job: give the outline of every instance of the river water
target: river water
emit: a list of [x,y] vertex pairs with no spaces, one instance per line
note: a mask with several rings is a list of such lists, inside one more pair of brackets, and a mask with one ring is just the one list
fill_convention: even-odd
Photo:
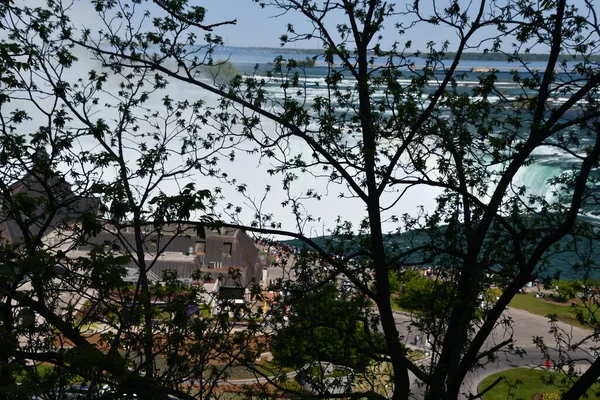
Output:
[[[551,202],[556,201],[561,189],[550,185],[550,180],[577,167],[579,160],[571,154],[550,146],[538,149],[534,154],[534,163],[523,168],[518,172],[513,183],[519,186],[525,186],[529,194],[542,197]],[[246,73],[266,78],[266,71],[270,68],[275,57],[280,55],[285,59],[303,60],[308,54],[296,53],[290,50],[226,47],[217,50],[214,56],[215,60],[230,60],[237,69]],[[513,82],[511,70],[515,65],[501,62],[479,61],[466,61],[458,67],[462,77],[458,83],[458,92],[470,93],[472,87],[478,83],[479,71],[485,67],[499,70],[497,86],[501,87],[504,97],[513,98],[522,93],[522,88]],[[324,94],[325,87],[324,82],[327,67],[317,59],[317,65],[312,68],[306,68],[303,72],[303,78],[308,82],[306,94],[309,105],[313,98]],[[581,261],[572,253],[564,253],[550,259],[550,266],[544,274],[548,275],[560,271],[561,278],[572,279],[583,277],[583,273],[575,271],[570,267]],[[269,98],[283,100],[284,93],[277,83],[266,86]],[[587,206],[582,209],[586,218],[595,219],[600,215],[600,210],[594,206]],[[591,142],[592,138],[583,134],[579,135],[580,146],[573,150],[577,153],[581,153],[584,146]],[[544,62],[530,62],[527,67],[534,69],[544,68]],[[410,206],[415,207],[424,197],[417,193]],[[563,103],[567,98],[556,97],[552,100],[557,104]],[[417,67],[425,64],[425,60],[415,59],[414,63]],[[600,272],[591,271],[591,276],[600,278]],[[354,85],[353,79],[347,79],[347,86]],[[375,64],[383,64],[386,60],[376,59]],[[592,242],[592,248],[600,247],[600,243]],[[597,253],[594,249],[590,254],[595,256]],[[436,89],[433,84],[430,90]],[[408,76],[405,83],[409,82]]]

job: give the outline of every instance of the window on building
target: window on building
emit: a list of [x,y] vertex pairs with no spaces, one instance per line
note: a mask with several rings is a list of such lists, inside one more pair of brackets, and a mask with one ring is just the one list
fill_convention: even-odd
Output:
[[223,244],[223,248],[222,250],[223,256],[231,256],[232,254],[232,243],[230,242],[224,242]]
[[206,250],[206,242],[204,241],[196,241],[195,244],[195,254],[198,255],[204,255]]

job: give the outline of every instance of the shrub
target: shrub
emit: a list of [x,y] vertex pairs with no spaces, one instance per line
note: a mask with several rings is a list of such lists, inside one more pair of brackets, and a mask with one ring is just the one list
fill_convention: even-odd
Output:
[[573,298],[577,296],[577,295],[582,289],[582,285],[581,281],[571,281],[561,280],[556,283],[557,291],[559,296],[559,300],[566,301]]
[[312,58],[308,56],[303,60],[296,60],[296,65],[297,67],[306,68],[310,68],[315,67],[316,63],[315,59]]
[[231,61],[227,60],[226,61],[220,60],[216,60],[213,65],[203,65],[199,67],[200,72],[203,77],[211,79],[218,84],[224,84],[229,82],[242,73],[234,67]]

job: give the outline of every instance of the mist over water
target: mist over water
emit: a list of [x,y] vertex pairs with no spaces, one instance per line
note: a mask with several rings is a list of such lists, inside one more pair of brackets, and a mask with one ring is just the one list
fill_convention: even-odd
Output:
[[[576,168],[580,161],[572,155],[562,152],[555,147],[549,146],[537,149],[533,156],[533,163],[521,168],[516,175],[512,183],[515,188],[525,187],[527,196],[539,197],[549,203],[560,201],[565,202],[569,200],[563,193],[560,185],[552,185],[552,180]],[[510,99],[514,99],[518,96],[524,94],[522,87],[513,82],[511,70],[514,66],[506,63],[479,61],[465,61],[461,71],[462,77],[458,82],[457,93],[470,93],[472,87],[478,84],[479,73],[470,69],[481,67],[499,69],[497,86],[501,88],[503,95]],[[258,49],[225,48],[216,53],[215,59],[226,55],[238,69],[250,74],[266,77],[266,70],[273,66],[268,65],[277,54]],[[440,192],[435,189],[419,189],[408,192],[399,204],[387,213],[398,215],[406,212],[414,216],[418,211],[420,205],[427,211],[431,211],[435,206],[435,198]],[[332,196],[334,192],[329,187],[329,196],[316,207],[322,214],[323,221],[328,220],[327,214],[346,215],[355,223],[364,216],[366,210],[354,208]],[[574,272],[571,267],[581,262],[581,257],[571,252],[552,257],[543,275],[549,276],[561,270],[561,278],[568,279],[582,278],[583,272]],[[309,105],[315,97],[325,95],[324,79],[327,68],[317,63],[317,67],[304,69],[302,79],[307,84],[306,101]],[[269,96],[277,100],[283,99],[285,95],[282,89],[275,82],[267,86]],[[600,213],[596,206],[584,206],[581,211],[585,218],[592,219]],[[283,54],[283,59],[304,59],[306,54]],[[599,243],[580,244],[597,254],[592,248],[600,247]],[[566,102],[568,97],[557,97],[552,100],[557,105]],[[320,184],[307,177],[302,177],[300,187],[305,179],[311,182],[304,187]],[[530,68],[543,68],[544,62],[528,64]],[[353,79],[348,79],[340,85],[351,87],[354,83]],[[580,142],[583,146],[588,138],[579,134]],[[408,85],[411,78],[399,81],[401,85]],[[434,91],[437,86],[433,82],[428,91]],[[391,202],[395,197],[390,193],[386,199]],[[591,272],[591,276],[600,277],[600,273]],[[419,59],[414,64],[419,65]],[[491,97],[491,101],[498,100]]]
[[[240,216],[241,222],[248,223],[254,219],[257,205],[262,214],[272,214],[271,220],[281,224],[281,229],[293,231],[301,230],[306,236],[313,237],[329,234],[328,228],[335,226],[338,218],[352,223],[355,229],[366,216],[363,202],[353,197],[353,193],[344,185],[304,173],[298,173],[298,178],[287,191],[282,189],[282,175],[269,172],[275,165],[267,158],[260,158],[259,154],[251,152],[252,147],[246,143],[235,150],[235,157],[230,162],[229,151],[220,152],[218,169],[232,179],[236,179],[236,185],[229,184],[215,176],[194,172],[180,178],[165,181],[156,189],[171,195],[189,183],[195,183],[197,189],[209,189],[214,193],[221,192],[221,207],[229,203],[242,208]],[[556,201],[556,192],[561,190],[549,184],[550,180],[574,168],[578,162],[571,155],[559,153],[551,147],[541,150],[534,155],[535,163],[522,168],[517,174],[512,184],[526,187],[529,194],[542,197],[549,202]],[[404,214],[417,215],[422,207],[426,211],[432,211],[436,205],[435,198],[441,191],[437,188],[418,186],[407,191],[399,202],[395,202],[399,193],[393,191],[382,195],[382,206],[391,208],[383,214],[383,219]],[[155,93],[143,106],[150,110],[164,113],[163,98],[168,95],[176,100],[203,100],[210,106],[217,106],[220,98],[203,89],[181,82],[170,80],[166,88]],[[251,51],[239,50],[215,56],[215,60],[228,58],[240,70],[266,77],[265,71],[272,66],[266,65],[276,55],[255,50]],[[307,88],[306,104],[310,105],[316,96],[325,95],[324,77],[327,69],[323,67],[306,68]],[[298,155],[310,158],[312,151],[304,141],[291,137],[286,150],[286,156],[291,157]],[[100,63],[82,55],[74,74],[70,77],[73,81],[80,77],[84,79],[90,69],[100,70]],[[569,255],[562,255],[552,262],[552,268],[563,270],[563,277],[576,277],[565,267],[578,261]],[[510,73],[499,73],[507,96],[517,96],[517,87],[510,80]],[[459,91],[469,92],[478,79],[476,73],[466,72],[465,80],[459,82]],[[116,108],[100,107],[94,117],[114,122],[117,117]],[[75,144],[74,152],[96,149],[98,145],[90,138],[84,137]],[[130,144],[130,168],[137,168],[135,162],[139,155],[139,149],[142,139],[136,138]],[[284,93],[277,82],[267,85],[267,98],[284,99]],[[289,205],[283,206],[290,198],[301,199],[300,219],[294,216]],[[165,166],[167,170],[180,166],[186,159],[175,152]],[[111,76],[104,89],[115,94],[119,87],[119,77]],[[116,178],[116,169],[109,167],[102,171],[101,178],[107,181]],[[277,127],[270,121],[264,119],[262,126],[263,132],[276,134]],[[38,118],[23,124],[30,131],[43,124]],[[396,222],[383,223],[384,232],[393,232],[399,226]],[[246,184],[249,188],[245,198],[236,190],[236,186]],[[218,128],[209,125],[201,127],[203,135]],[[305,55],[290,54],[286,58],[304,59]],[[319,199],[305,197],[308,192],[318,193]],[[170,144],[175,151],[181,144],[179,139]],[[583,208],[585,212],[593,217],[597,210]],[[140,177],[135,184],[143,186],[148,182]],[[152,130],[151,126],[142,121],[142,129]],[[220,217],[227,220],[227,215],[219,207]],[[104,96],[99,103],[110,102],[109,96]],[[345,83],[349,88],[355,83],[349,79]],[[205,149],[205,156],[216,149]],[[585,143],[586,138],[582,137],[580,142]],[[261,65],[254,71],[255,64]],[[13,104],[15,108],[23,104]],[[263,198],[268,186],[268,194]]]

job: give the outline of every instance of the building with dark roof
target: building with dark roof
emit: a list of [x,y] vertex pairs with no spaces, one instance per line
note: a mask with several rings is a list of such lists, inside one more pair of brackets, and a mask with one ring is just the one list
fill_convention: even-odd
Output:
[[[190,226],[177,229],[163,230],[159,233],[152,231],[153,227],[149,227],[143,239],[145,258],[145,266],[155,279],[162,280],[166,273],[174,273],[181,282],[191,283],[198,281],[211,281],[220,280],[221,291],[230,288],[246,288],[254,282],[259,284],[262,274],[263,266],[259,258],[259,251],[254,242],[242,229],[232,229],[206,230],[204,237],[199,237],[194,226]],[[95,246],[104,246],[108,249],[122,253],[134,253],[135,234],[132,229],[117,231],[105,231],[91,238],[77,247],[78,251],[88,252]],[[140,268],[139,261],[132,259],[127,267],[133,270]]]
[[39,176],[32,173],[15,182],[9,187],[10,193],[10,201],[24,204],[19,209],[19,215],[9,211],[9,200],[7,195],[4,199],[5,208],[0,210],[0,237],[6,241],[17,244],[22,243],[24,236],[22,227],[27,225],[27,232],[33,237],[46,235],[55,230],[61,225],[66,225],[79,219],[86,211],[97,215],[100,205],[100,198],[80,196],[73,193],[71,186],[63,179],[54,174],[49,177],[44,175]]
[[26,226],[30,235],[40,237],[45,244],[54,245],[53,240],[59,238],[68,257],[86,256],[93,248],[101,246],[108,250],[133,256],[127,266],[127,281],[136,282],[139,277],[140,268],[145,267],[150,280],[161,281],[166,274],[175,275],[178,280],[187,284],[218,281],[221,292],[237,298],[253,283],[260,283],[263,266],[259,258],[259,251],[254,242],[244,231],[237,229],[206,230],[204,236],[199,236],[195,226],[166,225],[158,229],[152,225],[142,227],[143,235],[144,267],[133,255],[137,254],[134,229],[130,228],[117,229],[106,225],[105,230],[92,237],[76,239],[71,228],[87,211],[97,215],[101,206],[99,198],[79,196],[73,193],[71,185],[56,175],[46,178],[28,174],[10,186],[12,200],[25,199],[36,205],[16,216],[6,210],[0,210],[0,237],[10,243],[22,243],[24,234],[21,228]]

